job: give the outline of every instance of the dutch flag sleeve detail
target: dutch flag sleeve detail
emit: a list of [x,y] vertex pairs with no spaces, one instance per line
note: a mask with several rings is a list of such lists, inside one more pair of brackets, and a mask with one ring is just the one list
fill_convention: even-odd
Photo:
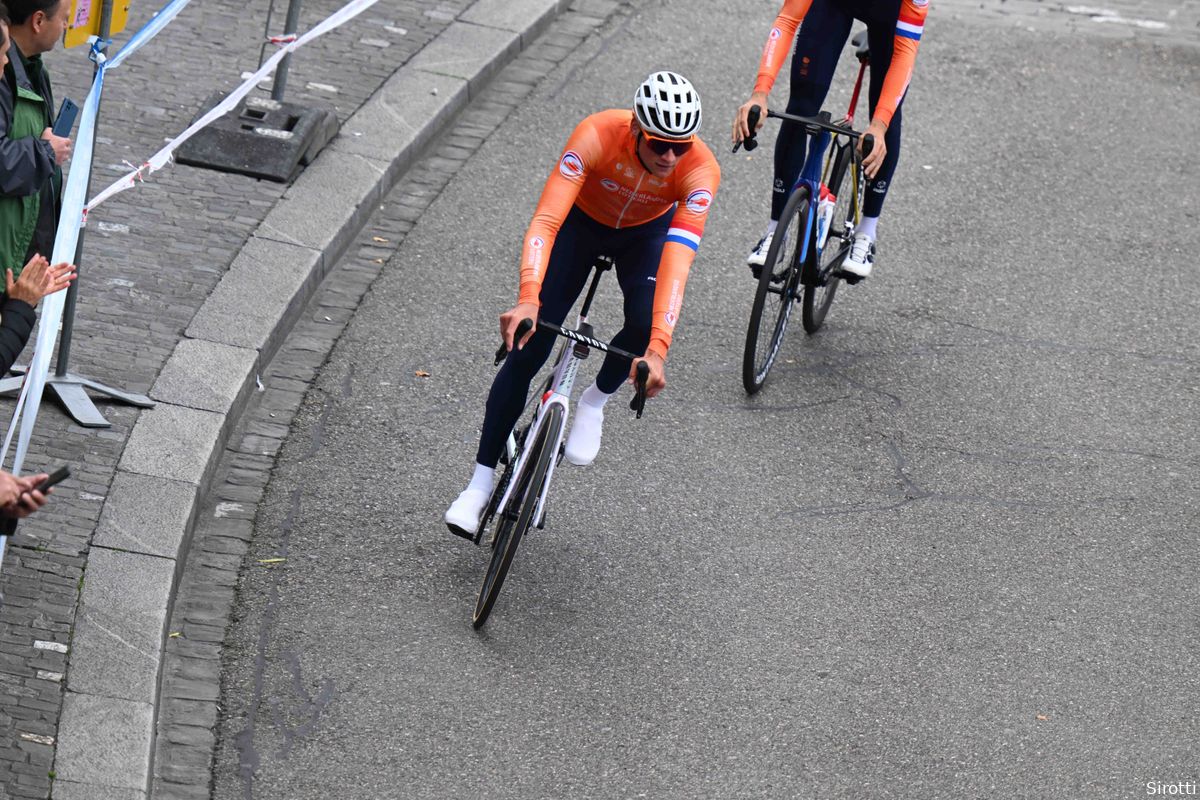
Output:
[[698,251],[701,236],[699,231],[693,228],[676,224],[669,229],[666,239],[667,242],[673,242],[687,246],[694,251]]
[[900,14],[897,22],[896,35],[919,41],[922,35],[924,19],[923,15],[912,14],[908,9],[903,9]]

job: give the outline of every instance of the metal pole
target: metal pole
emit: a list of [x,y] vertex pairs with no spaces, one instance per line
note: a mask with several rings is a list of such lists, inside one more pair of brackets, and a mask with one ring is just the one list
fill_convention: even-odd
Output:
[[[272,99],[278,102],[283,102],[291,56],[290,52],[281,61],[277,69],[272,94]],[[290,0],[288,11],[285,24],[284,35],[291,35],[297,33],[300,13],[301,0]]]
[[[56,377],[63,378],[67,376],[77,296],[80,279],[79,275],[84,241],[85,229],[80,228],[74,262],[77,269],[77,277],[68,288],[65,301],[55,373]],[[101,54],[107,54],[107,41],[110,35],[113,4],[113,0],[103,0],[99,37]],[[89,178],[87,196],[91,197],[91,169],[94,165],[95,151],[93,147],[92,162],[89,166]],[[94,68],[93,80],[99,70],[98,63]],[[99,118],[99,103],[97,109],[97,127]]]

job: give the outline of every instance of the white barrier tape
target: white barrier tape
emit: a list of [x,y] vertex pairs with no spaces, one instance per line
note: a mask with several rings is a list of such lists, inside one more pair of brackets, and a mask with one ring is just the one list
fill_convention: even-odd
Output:
[[92,210],[115,195],[135,187],[138,182],[161,169],[171,162],[175,150],[199,131],[235,108],[247,94],[274,71],[278,63],[286,56],[318,37],[344,24],[378,2],[378,0],[354,0],[303,35],[285,43],[252,75],[236,88],[220,103],[148,159],[143,165],[117,180],[93,198],[87,206],[87,210]]
[[115,56],[108,60],[107,68],[116,68],[130,55],[134,53],[155,36],[180,13],[191,0],[173,0],[155,14],[122,48]]
[[[191,0],[172,0],[135,34],[115,56],[106,60],[102,53],[96,52],[97,71],[82,112],[73,155],[74,168],[68,175],[51,263],[70,262],[75,258],[80,232],[89,211],[113,195],[133,187],[137,182],[169,163],[174,150],[199,130],[229,111],[260,81],[272,72],[284,56],[357,16],[379,0],[353,0],[305,34],[285,44],[251,77],[217,106],[142,165],[85,204],[93,152],[97,115],[106,72],[116,67],[154,37],[186,7]],[[0,465],[6,460],[15,432],[19,431],[11,472],[19,475],[28,449],[49,372],[49,363],[63,315],[66,293],[61,291],[44,298],[31,364],[0,453]],[[0,536],[0,560],[3,556],[2,543],[6,537]]]

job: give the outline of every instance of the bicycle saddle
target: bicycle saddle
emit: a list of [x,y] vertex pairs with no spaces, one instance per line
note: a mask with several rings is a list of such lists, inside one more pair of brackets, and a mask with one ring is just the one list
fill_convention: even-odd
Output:
[[855,54],[860,62],[870,62],[870,52],[868,38],[868,33],[865,29],[852,36],[851,43],[855,48]]

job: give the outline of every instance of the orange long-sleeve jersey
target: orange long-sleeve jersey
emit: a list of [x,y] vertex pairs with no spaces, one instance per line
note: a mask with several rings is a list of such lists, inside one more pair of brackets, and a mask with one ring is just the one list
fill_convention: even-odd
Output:
[[[874,116],[889,125],[893,115],[903,97],[911,78],[928,6],[928,0],[902,0],[895,33],[893,53]],[[781,67],[786,59],[797,30],[808,11],[812,0],[786,0],[772,27],[761,58],[754,91],[769,93]]]
[[659,217],[676,205],[657,273],[649,349],[665,359],[681,307],[687,277],[702,236],[708,212],[720,182],[720,169],[710,149],[697,139],[667,178],[657,178],[644,168],[636,152],[637,131],[631,110],[613,109],[588,116],[575,128],[545,186],[524,240],[518,302],[538,304],[543,274],[556,237],[571,208],[576,205],[587,215],[603,225],[618,229],[643,224]]

